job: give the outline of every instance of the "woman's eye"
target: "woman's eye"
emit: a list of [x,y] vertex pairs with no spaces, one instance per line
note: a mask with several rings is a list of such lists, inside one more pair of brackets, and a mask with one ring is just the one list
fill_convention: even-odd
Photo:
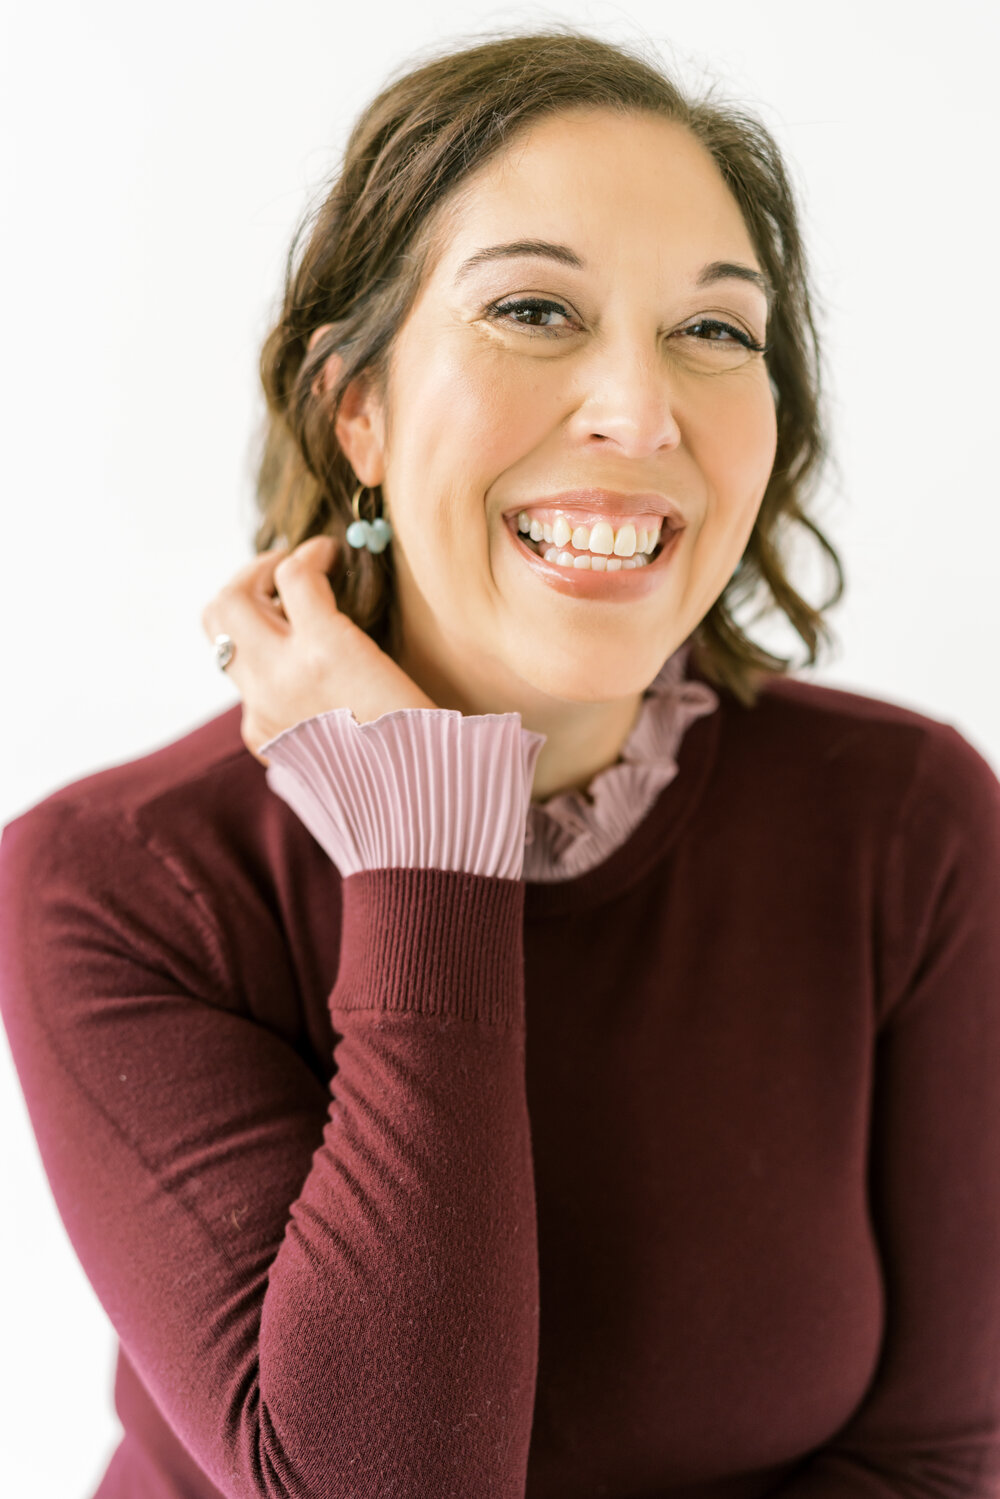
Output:
[[[731,324],[715,319],[701,319],[694,324],[679,331],[683,333],[695,335],[698,341],[727,344],[735,341],[747,349],[760,353],[768,352],[768,346],[757,342],[743,330]],[[731,335],[726,338],[718,338],[719,333]],[[709,333],[709,337],[704,337],[703,333]]]
[[[558,334],[562,329],[527,320],[555,313],[564,317],[570,316],[563,305],[551,299],[530,297],[509,299],[492,305],[485,314],[494,320],[511,322],[520,327],[549,334]],[[719,320],[704,318],[678,331],[683,335],[691,336],[696,343],[713,344],[723,347],[737,345],[757,353],[767,353],[770,345],[759,343],[738,326]]]
[[557,333],[559,329],[528,322],[518,315],[524,311],[532,315],[546,315],[554,311],[564,316],[568,316],[565,308],[557,302],[548,299],[534,298],[518,298],[500,302],[487,309],[487,315],[499,321],[507,320],[526,328],[534,328],[545,333]]

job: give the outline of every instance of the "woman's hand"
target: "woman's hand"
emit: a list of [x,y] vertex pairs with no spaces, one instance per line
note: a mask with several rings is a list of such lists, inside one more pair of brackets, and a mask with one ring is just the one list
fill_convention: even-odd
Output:
[[300,721],[335,708],[348,707],[360,724],[400,708],[434,708],[438,706],[339,608],[327,573],[336,555],[337,542],[329,536],[312,537],[290,552],[284,547],[263,553],[237,572],[207,604],[200,619],[210,641],[222,632],[231,636],[236,648],[227,671],[243,697],[242,739],[252,754],[265,766],[270,762],[258,752],[260,746]]

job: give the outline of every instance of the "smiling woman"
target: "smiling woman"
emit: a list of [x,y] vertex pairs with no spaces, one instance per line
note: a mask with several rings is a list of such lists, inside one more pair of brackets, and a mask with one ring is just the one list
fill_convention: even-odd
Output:
[[[65,786],[7,826],[0,847],[0,1004],[45,1167],[75,1250],[120,1339],[115,1399],[125,1433],[94,1499],[361,1499],[583,1499],[877,1499],[1000,1492],[1000,924],[1000,782],[953,727],[893,704],[796,680],[741,632],[730,610],[743,584],[763,585],[812,651],[823,621],[793,588],[779,543],[799,524],[825,449],[818,416],[818,356],[795,209],[776,145],[747,115],[684,95],[651,61],[566,28],[450,50],[395,79],[363,113],[297,260],[260,362],[268,403],[256,554],[207,602],[201,623],[241,702],[152,754]],[[364,487],[381,490],[381,515],[361,515]]]
[[[807,511],[828,451],[819,412],[820,357],[796,206],[777,144],[759,122],[731,105],[689,97],[656,63],[568,28],[449,52],[403,75],[374,100],[351,132],[341,172],[289,262],[282,313],[263,349],[260,367],[270,409],[258,482],[260,548],[347,529],[356,477],[381,488],[382,512],[394,520],[396,544],[375,556],[344,557],[331,575],[339,606],[397,660],[405,659],[437,701],[462,709],[463,662],[441,660],[445,641],[481,651],[488,640],[469,637],[468,601],[482,597],[489,643],[502,631],[519,663],[544,634],[551,671],[534,683],[545,694],[579,670],[578,631],[597,632],[621,662],[622,632],[649,643],[635,660],[635,682],[687,638],[707,678],[751,706],[760,683],[791,665],[750,640],[733,616],[737,605],[763,588],[801,637],[813,665],[826,622],[794,588],[785,559],[795,524],[810,531],[834,566],[834,604],[845,586],[839,557]],[[542,601],[511,580],[506,598],[464,584],[460,629],[451,549],[463,546],[464,570],[501,567],[499,513],[507,499],[580,482],[625,490],[661,487],[689,510],[685,557],[674,575],[677,595],[645,621],[568,615],[553,639]],[[402,421],[420,420],[434,453],[420,453],[403,432],[396,460],[362,451],[352,413],[361,373],[368,397],[361,420],[397,421],[393,386],[407,393]],[[741,503],[712,494],[713,473],[700,466],[689,437],[697,427],[714,433],[708,448],[718,462],[720,430],[734,433],[727,460]],[[496,685],[548,734],[559,729],[521,678]],[[434,646],[419,640],[415,594],[433,601]],[[748,426],[741,446],[732,419],[742,410]],[[437,540],[423,565],[420,536]],[[424,400],[412,400],[417,361]],[[482,457],[474,478],[466,469],[470,452]],[[437,410],[430,389],[439,371]]]
[[[526,725],[547,735],[536,769],[535,795],[590,779],[602,767],[590,758],[629,728],[660,665],[691,636],[724,590],[748,545],[773,469],[778,438],[774,402],[765,357],[770,282],[735,199],[711,154],[685,126],[654,112],[577,106],[522,122],[515,140],[466,176],[435,216],[435,235],[381,379],[355,380],[337,396],[343,356],[332,350],[314,379],[329,401],[329,433],[366,485],[379,485],[394,535],[384,585],[391,591],[389,653],[441,707],[474,713],[516,707]],[[649,567],[631,558],[605,560],[606,530],[589,545],[602,510],[634,544],[671,505],[682,521],[682,536]],[[548,511],[554,555],[525,568],[526,548],[507,546],[506,513]],[[314,350],[324,347],[331,328],[324,320],[311,336]],[[550,498],[585,487],[586,506]]]

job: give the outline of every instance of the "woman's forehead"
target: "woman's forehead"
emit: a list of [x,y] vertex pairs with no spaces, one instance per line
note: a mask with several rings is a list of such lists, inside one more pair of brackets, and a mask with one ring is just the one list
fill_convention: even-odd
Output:
[[661,189],[688,186],[698,179],[726,186],[710,152],[687,127],[677,121],[648,112],[623,114],[606,109],[587,108],[542,116],[517,133],[511,141],[485,161],[468,180],[471,199],[482,200],[509,193],[556,192],[569,203],[581,192],[620,187],[638,187],[647,198]]
[[608,111],[582,111],[546,119],[482,166],[457,189],[438,224],[440,270],[450,278],[462,281],[499,256],[490,252],[497,244],[537,241],[567,244],[582,270],[588,246],[598,252],[629,234],[681,251],[690,240],[692,253],[710,250],[712,258],[754,253],[740,208],[709,152],[686,128],[673,121],[648,116],[623,118]]

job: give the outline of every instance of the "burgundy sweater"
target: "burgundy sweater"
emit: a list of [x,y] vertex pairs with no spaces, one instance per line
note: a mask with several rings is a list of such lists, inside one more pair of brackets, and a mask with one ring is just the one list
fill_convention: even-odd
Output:
[[[0,1010],[48,1179],[71,1242],[121,1341],[114,1396],[125,1434],[97,1491],[101,1499],[717,1499],[924,1499],[1000,1495],[1000,780],[954,727],[890,703],[788,678],[771,682],[752,711],[721,690],[714,710],[691,714],[672,773],[616,848],[568,879],[525,878],[497,817],[528,817],[534,740],[510,714],[492,730],[459,716],[414,709],[405,787],[378,721],[351,730],[371,751],[337,763],[347,725],[311,720],[275,740],[268,772],[242,746],[239,704],[155,752],[64,786],[6,825],[0,845]],[[407,864],[376,862],[400,806],[410,815]],[[431,800],[423,770],[443,743],[452,759]]]

